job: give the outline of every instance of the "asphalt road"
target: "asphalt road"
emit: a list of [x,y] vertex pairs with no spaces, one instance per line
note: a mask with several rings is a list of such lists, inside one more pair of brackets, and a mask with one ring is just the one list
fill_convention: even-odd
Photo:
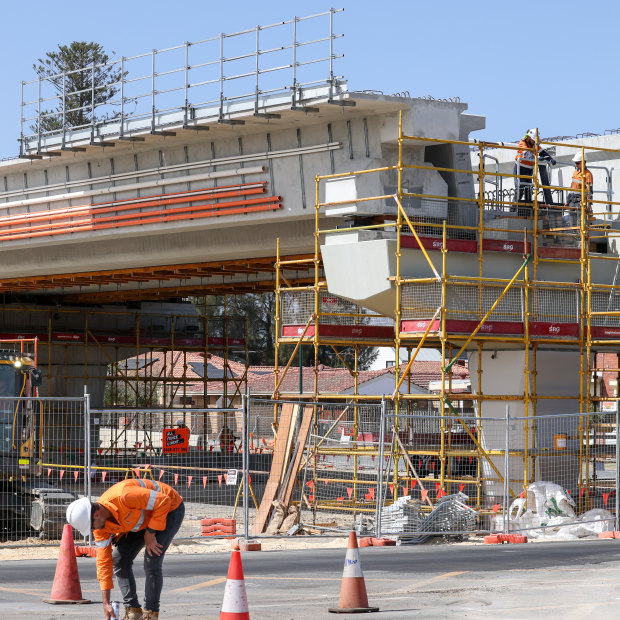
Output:
[[[516,618],[540,618],[559,615],[563,620],[582,618],[617,618],[620,598],[620,542],[603,540],[562,543],[534,543],[522,545],[479,546],[461,544],[361,549],[360,553],[370,604],[381,608],[376,618]],[[251,619],[317,619],[343,617],[328,614],[327,608],[337,604],[344,561],[343,549],[321,549],[321,541],[315,549],[300,551],[273,551],[242,554]],[[0,567],[0,618],[8,619],[102,618],[99,592],[93,558],[79,558],[78,563],[83,595],[93,600],[93,604],[77,606],[50,606],[41,601],[50,594],[56,562],[45,560],[4,562]],[[218,618],[229,559],[229,553],[167,557],[165,567],[165,581],[161,617],[182,620],[186,618]],[[139,591],[143,588],[139,562],[136,568]],[[116,589],[112,598],[120,599]]]

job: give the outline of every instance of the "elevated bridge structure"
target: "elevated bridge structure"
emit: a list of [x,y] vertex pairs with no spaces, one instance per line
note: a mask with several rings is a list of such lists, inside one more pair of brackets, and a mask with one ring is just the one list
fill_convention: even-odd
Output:
[[[191,369],[202,363],[203,407],[216,395],[230,401],[244,392],[248,354],[246,317],[211,317],[187,302],[187,297],[276,291],[277,347],[295,345],[287,364],[275,364],[274,396],[293,397],[280,389],[301,345],[312,346],[315,353],[315,400],[346,401],[321,440],[313,426],[313,484],[333,478],[319,467],[327,458],[353,457],[352,486],[326,508],[359,511],[358,458],[376,455],[377,415],[361,412],[361,402],[387,400],[405,455],[436,458],[437,468],[428,477],[449,493],[465,487],[479,507],[493,505],[505,487],[516,496],[528,483],[561,470],[570,489],[590,490],[596,466],[587,419],[574,416],[561,452],[538,422],[544,416],[601,409],[611,396],[597,391],[598,351],[617,353],[620,342],[620,264],[618,256],[618,197],[613,184],[613,165],[620,155],[614,136],[570,142],[535,141],[554,151],[561,171],[541,186],[538,161],[532,177],[515,176],[512,169],[517,144],[476,142],[470,134],[484,127],[484,117],[467,113],[465,102],[352,90],[335,70],[337,35],[333,25],[336,11],[230,34],[111,63],[110,81],[98,84],[99,66],[81,70],[91,77],[91,96],[77,100],[67,73],[23,84],[20,159],[0,162],[0,338],[38,338],[46,372],[41,394],[77,395],[86,383],[96,406],[104,401],[106,384],[117,384],[108,396],[113,406],[188,406],[183,387],[197,380]],[[357,384],[359,352],[378,345],[408,350],[408,365],[396,368],[393,394],[360,395]],[[355,377],[354,394],[320,393],[318,379],[319,347],[331,347]],[[413,389],[410,370],[422,346],[439,348],[442,356],[441,386],[437,394]],[[596,194],[570,198],[569,161],[576,152],[593,158]],[[504,418],[506,405],[525,421],[503,449],[489,449],[488,421]],[[452,384],[454,363],[467,356],[473,392],[466,396]],[[439,418],[420,429],[398,416],[413,413]],[[347,432],[344,449],[327,437],[341,421]],[[225,360],[213,378],[207,374],[212,352]],[[394,456],[393,486],[397,491],[403,458]],[[302,32],[311,20],[322,20],[323,34]],[[346,363],[341,349],[354,349],[354,364]],[[282,31],[279,44],[268,37]],[[464,457],[469,467],[453,467]],[[245,372],[231,363],[245,362]]]
[[[233,357],[241,360],[247,347],[243,326],[209,328],[194,306],[181,302],[192,296],[242,294],[276,289],[276,245],[279,238],[280,276],[295,285],[313,284],[316,270],[322,271],[321,259],[315,255],[315,176],[380,167],[398,150],[398,116],[403,111],[410,131],[464,142],[427,151],[429,169],[417,176],[428,191],[448,196],[449,186],[463,199],[473,199],[473,184],[468,176],[445,180],[434,167],[457,161],[467,164],[469,133],[484,126],[484,118],[468,114],[464,102],[411,98],[406,92],[390,97],[374,91],[350,91],[345,80],[335,72],[339,34],[334,30],[335,11],[243,31],[82,70],[83,81],[91,84],[91,94],[71,91],[71,73],[23,83],[20,158],[0,163],[0,289],[5,305],[2,331],[9,335],[38,336],[42,358],[48,361],[46,388],[53,394],[81,394],[87,382],[97,402],[103,398],[103,378],[123,360],[167,348],[206,356],[231,347]],[[327,227],[342,225],[342,216],[328,213],[320,217]],[[95,78],[99,73],[110,76],[103,86]],[[98,95],[105,88],[112,98],[105,101]],[[125,371],[121,380],[133,381]],[[395,177],[385,181],[395,187]]]

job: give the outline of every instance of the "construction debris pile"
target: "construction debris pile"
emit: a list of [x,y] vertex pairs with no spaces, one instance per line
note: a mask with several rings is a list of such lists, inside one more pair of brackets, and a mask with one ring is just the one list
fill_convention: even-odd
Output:
[[[510,506],[506,525],[509,530],[523,530],[529,538],[565,540],[595,536],[604,531],[613,530],[615,521],[614,515],[607,510],[599,508],[592,509],[577,517],[575,512],[576,504],[568,492],[560,485],[550,482],[539,481],[531,484],[527,487],[527,496],[515,499]],[[494,528],[497,532],[503,528],[503,517],[499,517],[494,524]]]
[[383,508],[381,512],[381,518],[382,532],[401,535],[406,534],[417,534],[417,536],[403,536],[403,542],[410,544],[423,543],[434,536],[445,535],[451,533],[458,535],[475,529],[478,519],[478,513],[466,504],[468,496],[460,492],[455,494],[442,497],[437,501],[433,510],[427,515],[423,512],[422,503],[407,496],[402,497],[392,504]]
[[279,500],[275,500],[272,502],[273,510],[271,520],[267,528],[266,533],[270,535],[283,534],[287,534],[299,521],[300,515],[298,506],[292,505],[288,506]]

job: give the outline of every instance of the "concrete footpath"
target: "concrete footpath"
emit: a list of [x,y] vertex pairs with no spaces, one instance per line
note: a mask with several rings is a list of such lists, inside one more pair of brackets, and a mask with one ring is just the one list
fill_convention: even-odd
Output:
[[[372,548],[360,549],[360,556],[370,603],[380,608],[376,618],[494,618],[511,619],[560,617],[564,620],[596,617],[600,619],[617,618],[620,601],[620,540],[584,541],[487,546],[462,544]],[[343,617],[329,614],[326,609],[337,604],[344,561],[344,549],[327,548],[318,540],[313,549],[243,553],[243,564],[251,619],[303,620]],[[3,561],[0,565],[0,617],[4,620],[36,617],[40,620],[67,618],[102,618],[101,598],[95,574],[95,560],[81,557],[78,562],[83,595],[93,600],[93,604],[77,606],[51,606],[42,602],[50,593],[55,567],[54,560]],[[166,558],[161,618],[179,620],[190,618],[217,619],[221,605],[230,553],[220,553],[199,555],[172,555]],[[139,591],[143,590],[142,567],[138,558],[136,569]],[[119,593],[115,589],[113,598],[119,600]]]

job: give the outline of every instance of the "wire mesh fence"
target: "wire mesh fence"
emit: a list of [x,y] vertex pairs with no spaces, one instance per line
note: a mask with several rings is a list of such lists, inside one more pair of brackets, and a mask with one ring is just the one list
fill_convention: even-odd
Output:
[[0,397],[0,540],[24,540],[59,539],[65,520],[65,509],[67,504],[80,495],[89,494],[88,468],[89,456],[87,397],[62,399],[22,397],[18,398]]
[[[364,340],[366,338],[380,338],[384,339],[393,337],[393,319],[375,312],[326,291],[316,293],[312,290],[283,291],[280,296],[281,337],[297,337],[305,332],[308,337],[315,335],[317,328],[324,339]],[[310,327],[306,329],[307,324],[315,312],[315,302],[319,314]]]
[[119,410],[109,409],[92,411],[96,425],[93,456],[93,495],[98,496],[112,484],[128,477],[146,477],[169,484],[182,495],[186,506],[185,520],[178,537],[183,538],[218,535],[232,536],[245,530],[243,505],[242,472],[248,470],[252,472],[263,471],[265,458],[255,453],[246,464],[244,450],[245,444],[246,420],[242,409],[212,409]]
[[576,538],[618,528],[617,414],[600,412],[529,416],[481,417],[468,399],[449,409],[437,398],[404,403],[383,402],[297,402],[244,397],[241,408],[140,410],[90,409],[88,395],[80,399],[0,399],[2,418],[2,539],[13,544],[40,544],[41,539],[59,540],[68,503],[80,496],[96,499],[114,483],[134,476],[168,483],[184,497],[187,514],[178,538],[291,535],[295,534],[338,535],[351,529],[374,536],[392,536],[411,543],[423,542],[432,536],[460,537],[476,533],[520,531],[531,537]]

